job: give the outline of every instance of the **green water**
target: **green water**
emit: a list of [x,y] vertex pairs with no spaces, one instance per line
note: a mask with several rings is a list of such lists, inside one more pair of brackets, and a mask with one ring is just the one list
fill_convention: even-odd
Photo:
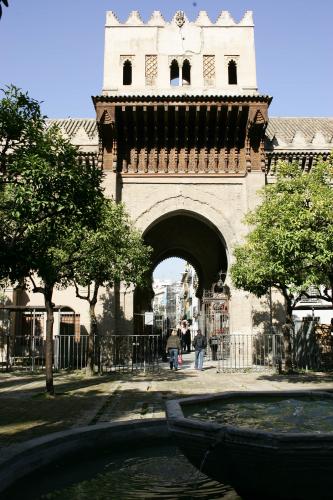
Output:
[[229,424],[237,427],[277,432],[314,433],[333,433],[333,398],[326,399],[314,397],[289,398],[265,397],[256,399],[243,397],[235,399],[214,401],[201,405],[183,405],[183,409],[185,416],[196,419],[225,424]]
[[184,456],[174,446],[162,445],[160,446],[144,447],[139,450],[113,450],[113,454],[109,453],[84,460],[80,457],[54,466],[43,473],[39,472],[26,481],[24,486],[17,485],[4,499],[9,500],[21,500],[23,490],[25,500],[132,500],[136,499],[189,500],[195,499],[208,500],[220,499],[227,500],[242,500],[230,486],[223,485],[212,480],[202,474],[188,462]]

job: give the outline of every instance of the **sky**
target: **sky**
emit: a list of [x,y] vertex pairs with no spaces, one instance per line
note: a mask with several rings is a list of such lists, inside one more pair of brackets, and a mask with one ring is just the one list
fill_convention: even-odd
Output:
[[[273,96],[270,112],[270,116],[333,116],[333,95],[332,91],[333,71],[332,57],[333,51],[333,0],[214,0],[146,0],[142,2],[130,0],[116,1],[104,0],[9,0],[10,6],[4,9],[0,25],[0,89],[11,83],[29,92],[30,96],[42,102],[42,112],[50,118],[95,117],[91,96],[100,94],[102,87],[105,12],[112,9],[121,21],[125,22],[131,10],[139,10],[143,20],[147,21],[154,10],[160,10],[166,20],[170,20],[177,10],[184,10],[190,20],[195,20],[200,10],[206,10],[213,22],[222,10],[228,10],[237,22],[241,19],[246,10],[252,10],[254,15],[258,87],[261,93]],[[178,279],[184,265],[178,258],[161,263],[155,274],[159,278]]]
[[0,24],[0,89],[10,82],[27,91],[30,95],[43,103],[43,113],[52,118],[81,117],[94,117],[91,95],[101,94],[105,14],[106,10],[113,10],[121,21],[125,22],[131,10],[139,10],[144,21],[148,20],[153,10],[161,10],[166,20],[171,20],[176,10],[183,9],[191,21],[197,17],[199,10],[206,10],[214,22],[221,10],[229,10],[236,21],[240,20],[246,10],[254,10],[258,84],[260,92],[274,96],[270,111],[270,116],[333,116],[333,95],[332,91],[333,71],[332,57],[333,49],[333,33],[332,28],[333,0],[246,0],[167,0],[146,0],[142,2],[130,0],[117,1],[107,0],[15,0],[9,0],[10,8],[5,8]]
[[155,269],[153,275],[153,279],[166,280],[170,279],[173,281],[180,281],[181,275],[184,270],[186,263],[184,260],[176,257],[172,257],[165,260],[160,263]]

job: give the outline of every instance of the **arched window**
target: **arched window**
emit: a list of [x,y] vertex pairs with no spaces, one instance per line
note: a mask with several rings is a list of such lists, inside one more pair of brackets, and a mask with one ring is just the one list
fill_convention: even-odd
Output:
[[228,65],[228,83],[232,85],[237,85],[237,65],[235,61],[231,59]]
[[186,58],[183,63],[182,70],[182,85],[190,85],[191,83],[191,67],[189,62]]
[[170,84],[173,86],[178,86],[179,84],[179,66],[177,60],[173,59],[175,60],[172,60],[170,68]]
[[126,60],[123,65],[123,85],[131,85],[132,83],[132,65],[131,61],[127,60]]

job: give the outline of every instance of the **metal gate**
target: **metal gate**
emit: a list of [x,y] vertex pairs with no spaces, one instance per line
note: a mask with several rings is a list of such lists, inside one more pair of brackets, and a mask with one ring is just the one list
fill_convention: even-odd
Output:
[[274,369],[283,359],[283,340],[282,335],[276,334],[272,335],[262,334],[252,335],[234,334],[230,335],[221,333],[218,337],[217,350],[213,345],[208,345],[207,350],[208,358],[216,363],[217,370],[221,372],[252,371],[261,371]]

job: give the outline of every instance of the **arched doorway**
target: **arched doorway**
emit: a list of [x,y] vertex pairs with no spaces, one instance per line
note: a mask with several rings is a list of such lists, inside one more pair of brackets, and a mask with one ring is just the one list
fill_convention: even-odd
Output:
[[153,248],[152,263],[146,286],[135,290],[134,297],[134,315],[138,316],[151,309],[154,292],[152,288],[152,277],[153,271],[159,263],[170,257],[179,257],[190,263],[195,268],[198,278],[198,283],[196,295],[201,301],[205,290],[212,290],[221,273],[226,274],[228,267],[228,252],[223,236],[214,224],[206,218],[194,212],[186,210],[175,210],[164,215],[153,222],[145,231],[143,235],[145,242]]

